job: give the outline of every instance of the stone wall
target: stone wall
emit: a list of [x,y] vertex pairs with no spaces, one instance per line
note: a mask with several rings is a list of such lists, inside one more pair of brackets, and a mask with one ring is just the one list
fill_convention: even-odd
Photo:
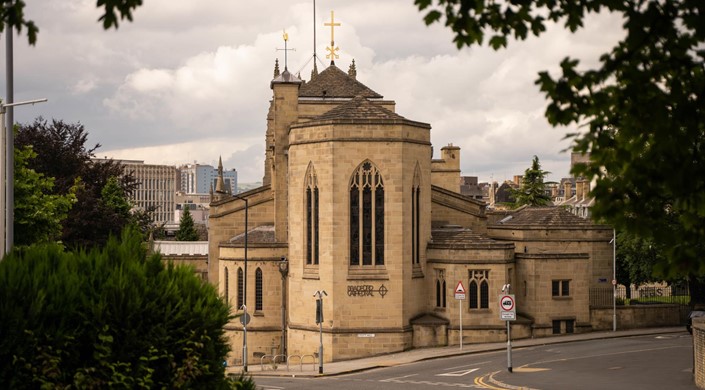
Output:
[[164,255],[163,253],[162,257],[163,261],[172,263],[176,265],[187,265],[193,267],[196,274],[204,280],[208,280],[208,255]]
[[693,369],[694,373],[694,380],[699,389],[705,389],[705,318],[695,318],[693,321],[693,333],[694,367]]
[[[665,304],[655,304],[651,305],[617,306],[617,329],[628,329],[667,326],[678,326],[683,325],[680,317],[681,305]],[[611,330],[613,327],[613,308],[590,308],[590,320],[593,330]]]

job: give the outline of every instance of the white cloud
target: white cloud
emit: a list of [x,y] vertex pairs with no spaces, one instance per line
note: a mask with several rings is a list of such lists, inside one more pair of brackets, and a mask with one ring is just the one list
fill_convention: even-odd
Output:
[[[241,181],[260,181],[263,173],[264,137],[274,59],[279,58],[283,68],[282,30],[289,33],[289,69],[309,78],[313,46],[312,5],[309,1],[294,2],[275,0],[267,2],[150,0],[134,12],[134,23],[122,22],[118,31],[103,31],[97,19],[100,15],[93,0],[38,1],[27,4],[27,15],[41,27],[37,47],[27,47],[25,37],[16,38],[15,100],[49,97],[48,105],[15,111],[16,120],[29,123],[37,114],[85,124],[91,143],[102,143],[105,154],[157,163],[179,164],[194,160],[215,164],[219,155],[239,171]],[[426,27],[412,0],[356,1],[331,0],[317,3],[317,53],[323,59],[331,31],[323,26],[332,8],[341,26],[334,32],[341,57],[335,63],[345,70],[354,57],[360,81],[397,103],[397,112],[410,119],[431,123],[435,151],[451,142],[462,147],[462,172],[496,180],[522,173],[535,153],[554,177],[567,176],[569,155],[559,153],[569,145],[561,139],[569,129],[552,129],[543,117],[546,101],[534,84],[538,70],[557,71],[559,61],[568,54],[583,59],[585,65],[594,65],[598,57],[622,34],[619,19],[604,15],[588,17],[586,28],[573,36],[555,25],[542,38],[510,43],[506,50],[494,51],[485,47],[456,50],[449,30],[441,25]]]

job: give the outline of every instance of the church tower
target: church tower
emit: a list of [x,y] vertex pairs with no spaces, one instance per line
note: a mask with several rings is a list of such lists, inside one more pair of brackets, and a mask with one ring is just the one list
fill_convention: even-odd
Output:
[[[339,360],[358,357],[360,348],[383,353],[383,345],[401,351],[411,347],[410,319],[426,310],[422,267],[426,243],[430,234],[430,125],[409,120],[394,112],[394,104],[362,84],[351,75],[332,64],[309,82],[301,86],[299,93],[299,122],[291,125],[289,135],[289,263],[289,353],[305,353],[316,349],[315,299],[308,299],[315,291],[325,290],[329,295],[324,308],[324,348],[331,353],[323,359]],[[379,334],[384,343],[377,339],[359,339],[358,334]]]
[[267,146],[271,153],[271,159],[270,164],[267,168],[270,172],[272,191],[274,199],[275,236],[277,242],[286,242],[288,238],[288,213],[287,209],[288,191],[288,165],[289,143],[289,127],[298,120],[299,115],[298,108],[298,96],[299,88],[302,82],[298,77],[290,73],[286,67],[284,71],[270,83],[273,91],[273,98],[271,103],[270,114],[272,118],[268,123],[267,133],[271,136],[271,143]]

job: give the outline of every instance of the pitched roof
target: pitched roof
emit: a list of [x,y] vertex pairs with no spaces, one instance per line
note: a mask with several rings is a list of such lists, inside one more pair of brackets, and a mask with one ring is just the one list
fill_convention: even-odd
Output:
[[428,246],[430,249],[439,248],[466,249],[514,249],[513,243],[494,240],[485,235],[474,232],[470,229],[457,226],[451,225],[432,229],[432,239]]
[[514,226],[541,226],[545,227],[556,226],[595,226],[592,222],[586,219],[578,217],[562,207],[524,207],[499,221],[497,225]]
[[[249,244],[258,243],[272,243],[276,242],[275,233],[275,229],[274,225],[263,225],[248,231],[248,235],[247,239]],[[229,239],[228,242],[232,244],[245,244],[245,236],[244,232]]]
[[374,120],[381,119],[404,120],[405,118],[379,105],[372,103],[363,96],[359,95],[315,118],[316,121],[333,120],[342,120],[359,119]]
[[465,244],[474,243],[477,244],[493,244],[498,242],[488,237],[475,232],[469,229],[460,227],[446,226],[447,227],[436,228],[432,229],[432,243],[442,245]]
[[308,82],[301,85],[299,92],[299,97],[352,98],[359,95],[369,98],[382,98],[382,96],[369,88],[334,65],[330,66],[314,77]]

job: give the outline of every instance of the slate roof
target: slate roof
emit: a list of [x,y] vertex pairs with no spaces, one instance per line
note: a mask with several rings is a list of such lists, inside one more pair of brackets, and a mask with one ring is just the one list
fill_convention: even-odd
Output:
[[373,104],[360,94],[349,101],[342,104],[315,118],[316,121],[335,120],[350,120],[354,119],[375,120],[383,119],[400,120],[404,120],[405,118],[379,105]]
[[[258,243],[272,243],[276,242],[274,225],[263,225],[248,231],[248,235],[247,239],[249,244]],[[228,242],[232,244],[244,244],[245,240],[245,236],[244,232],[240,234],[231,238]]]
[[334,65],[330,66],[314,77],[308,82],[301,85],[299,92],[299,97],[336,98],[352,98],[359,95],[369,98],[382,98],[383,96],[372,90]]
[[471,243],[478,244],[496,244],[498,242],[488,237],[475,232],[469,229],[460,227],[444,227],[440,228],[436,228],[432,229],[432,243],[435,245],[456,245],[461,244],[463,245]]
[[286,70],[274,79],[272,81],[270,86],[274,84],[281,83],[302,83],[302,80],[297,77],[296,75],[292,74],[287,70]]
[[592,222],[586,219],[578,217],[562,207],[524,207],[499,221],[497,225],[512,226],[540,226],[544,227],[557,226],[595,226]]

